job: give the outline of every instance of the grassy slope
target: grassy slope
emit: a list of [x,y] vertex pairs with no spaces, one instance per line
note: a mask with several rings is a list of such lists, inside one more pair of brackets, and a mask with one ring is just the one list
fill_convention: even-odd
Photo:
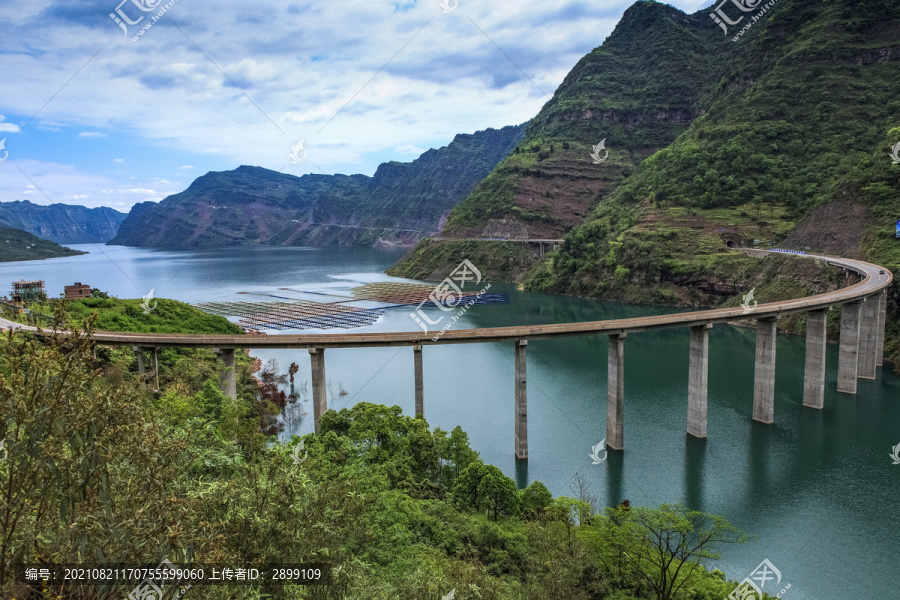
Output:
[[[67,314],[67,322],[81,326],[90,315],[97,314],[97,319],[94,325],[95,330],[147,333],[222,334],[242,334],[243,330],[223,317],[205,313],[187,304],[173,300],[157,299],[150,301],[150,306],[156,306],[151,312],[145,313],[141,306],[142,300],[134,300],[111,298],[87,298],[66,302]],[[28,307],[46,314],[54,314],[53,306],[49,304],[37,305]],[[15,315],[16,320],[24,323],[24,315]]]
[[402,265],[397,265],[387,270],[388,275],[425,280],[441,280],[466,258],[479,267],[489,265],[490,279],[496,281],[512,281],[521,273],[528,269],[533,261],[531,253],[525,245],[517,243],[489,242],[482,242],[474,240],[438,242],[424,240],[404,258]]
[[0,226],[0,262],[35,260],[50,258],[81,255],[86,253],[61,246],[53,242],[39,238],[23,230]]

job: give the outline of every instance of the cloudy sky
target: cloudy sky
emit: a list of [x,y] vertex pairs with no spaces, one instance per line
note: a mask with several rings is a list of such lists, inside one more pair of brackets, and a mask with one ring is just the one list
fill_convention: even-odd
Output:
[[[413,160],[426,149],[447,145],[455,134],[525,122],[538,112],[577,61],[607,37],[632,0],[442,0],[316,0],[304,3],[287,0],[100,0],[28,0],[0,4],[0,201],[23,200],[104,206],[126,211],[136,202],[157,201],[186,188],[198,175],[248,164],[299,175],[311,172],[372,174],[380,162]],[[710,0],[676,0],[670,3],[690,13],[710,5]]]

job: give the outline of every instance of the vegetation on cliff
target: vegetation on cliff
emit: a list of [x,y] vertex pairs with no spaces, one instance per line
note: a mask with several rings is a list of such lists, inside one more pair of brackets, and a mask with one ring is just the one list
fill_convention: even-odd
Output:
[[[600,46],[580,60],[536,117],[530,121],[521,144],[450,214],[444,234],[449,237],[494,237],[505,234],[510,237],[555,238],[579,222],[646,157],[675,140],[704,108],[710,91],[723,72],[721,57],[729,48],[698,16],[689,16],[670,6],[653,2],[638,2],[627,10],[613,34]],[[601,141],[606,142],[598,157],[610,156],[600,165],[594,164],[591,154]]]
[[74,256],[86,254],[84,252],[61,246],[54,242],[39,238],[32,234],[22,230],[10,227],[0,226],[0,262],[35,260],[68,256]]
[[[862,10],[843,1],[828,4],[800,2],[773,14],[732,63],[730,75],[722,80],[709,110],[670,146],[649,157],[619,189],[568,235],[562,249],[531,271],[526,287],[608,297],[615,281],[650,288],[688,271],[698,278],[714,278],[723,273],[722,262],[736,262],[724,254],[726,240],[747,246],[758,240],[764,248],[771,242],[870,260],[896,271],[900,266],[900,244],[894,237],[894,225],[900,213],[900,170],[888,157],[890,146],[900,140],[898,121],[900,103],[891,88],[900,73],[900,63],[877,51],[895,43],[898,23],[900,7],[884,3]],[[899,353],[897,334],[888,336],[889,352]],[[859,229],[848,231],[846,219],[856,217]],[[892,322],[896,323],[896,287],[892,295]],[[736,264],[723,271],[733,276],[743,269]],[[798,265],[793,261],[783,269],[785,276]],[[841,211],[829,211],[833,203],[840,203]]]

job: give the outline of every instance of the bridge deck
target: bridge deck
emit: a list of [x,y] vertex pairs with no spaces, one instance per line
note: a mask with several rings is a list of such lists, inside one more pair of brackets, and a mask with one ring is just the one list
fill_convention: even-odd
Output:
[[858,273],[864,278],[855,285],[823,294],[775,303],[760,304],[749,314],[742,308],[724,308],[693,312],[600,321],[475,329],[447,330],[437,341],[431,341],[436,332],[425,333],[420,331],[340,334],[308,334],[263,336],[144,334],[95,331],[94,340],[105,345],[133,345],[153,347],[191,347],[232,349],[255,348],[346,348],[499,342],[597,334],[607,335],[753,319],[764,319],[792,313],[824,308],[849,302],[878,293],[892,284],[893,275],[877,265],[856,260],[807,254],[806,258],[820,260]]

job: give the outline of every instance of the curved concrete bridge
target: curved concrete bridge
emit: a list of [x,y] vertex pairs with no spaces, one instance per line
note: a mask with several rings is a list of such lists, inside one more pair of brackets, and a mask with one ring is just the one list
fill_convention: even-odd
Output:
[[[833,292],[776,303],[760,304],[749,310],[741,307],[603,321],[446,331],[434,342],[434,333],[410,332],[258,336],[252,335],[186,335],[95,332],[94,340],[101,345],[131,346],[138,351],[139,369],[144,370],[143,350],[153,350],[154,372],[158,347],[213,348],[227,367],[220,382],[223,391],[235,398],[234,350],[250,348],[281,348],[308,349],[311,356],[315,430],[327,407],[324,354],[325,349],[395,346],[411,346],[414,350],[416,414],[424,414],[422,350],[426,345],[501,342],[515,343],[515,451],[517,458],[527,458],[527,404],[526,351],[528,340],[581,335],[608,335],[607,446],[615,451],[624,449],[624,344],[628,335],[655,329],[686,327],[690,329],[690,354],[687,434],[704,439],[707,434],[707,387],[709,331],[716,323],[757,320],[753,419],[770,425],[774,419],[776,324],[780,315],[807,312],[806,359],[803,405],[823,409],[825,380],[826,318],[829,308],[842,304],[837,390],[855,395],[858,378],[874,379],[883,357],[887,289],[893,282],[893,274],[877,265],[852,259],[805,255],[860,274],[861,282]],[[748,250],[749,254],[760,256],[768,252]]]

